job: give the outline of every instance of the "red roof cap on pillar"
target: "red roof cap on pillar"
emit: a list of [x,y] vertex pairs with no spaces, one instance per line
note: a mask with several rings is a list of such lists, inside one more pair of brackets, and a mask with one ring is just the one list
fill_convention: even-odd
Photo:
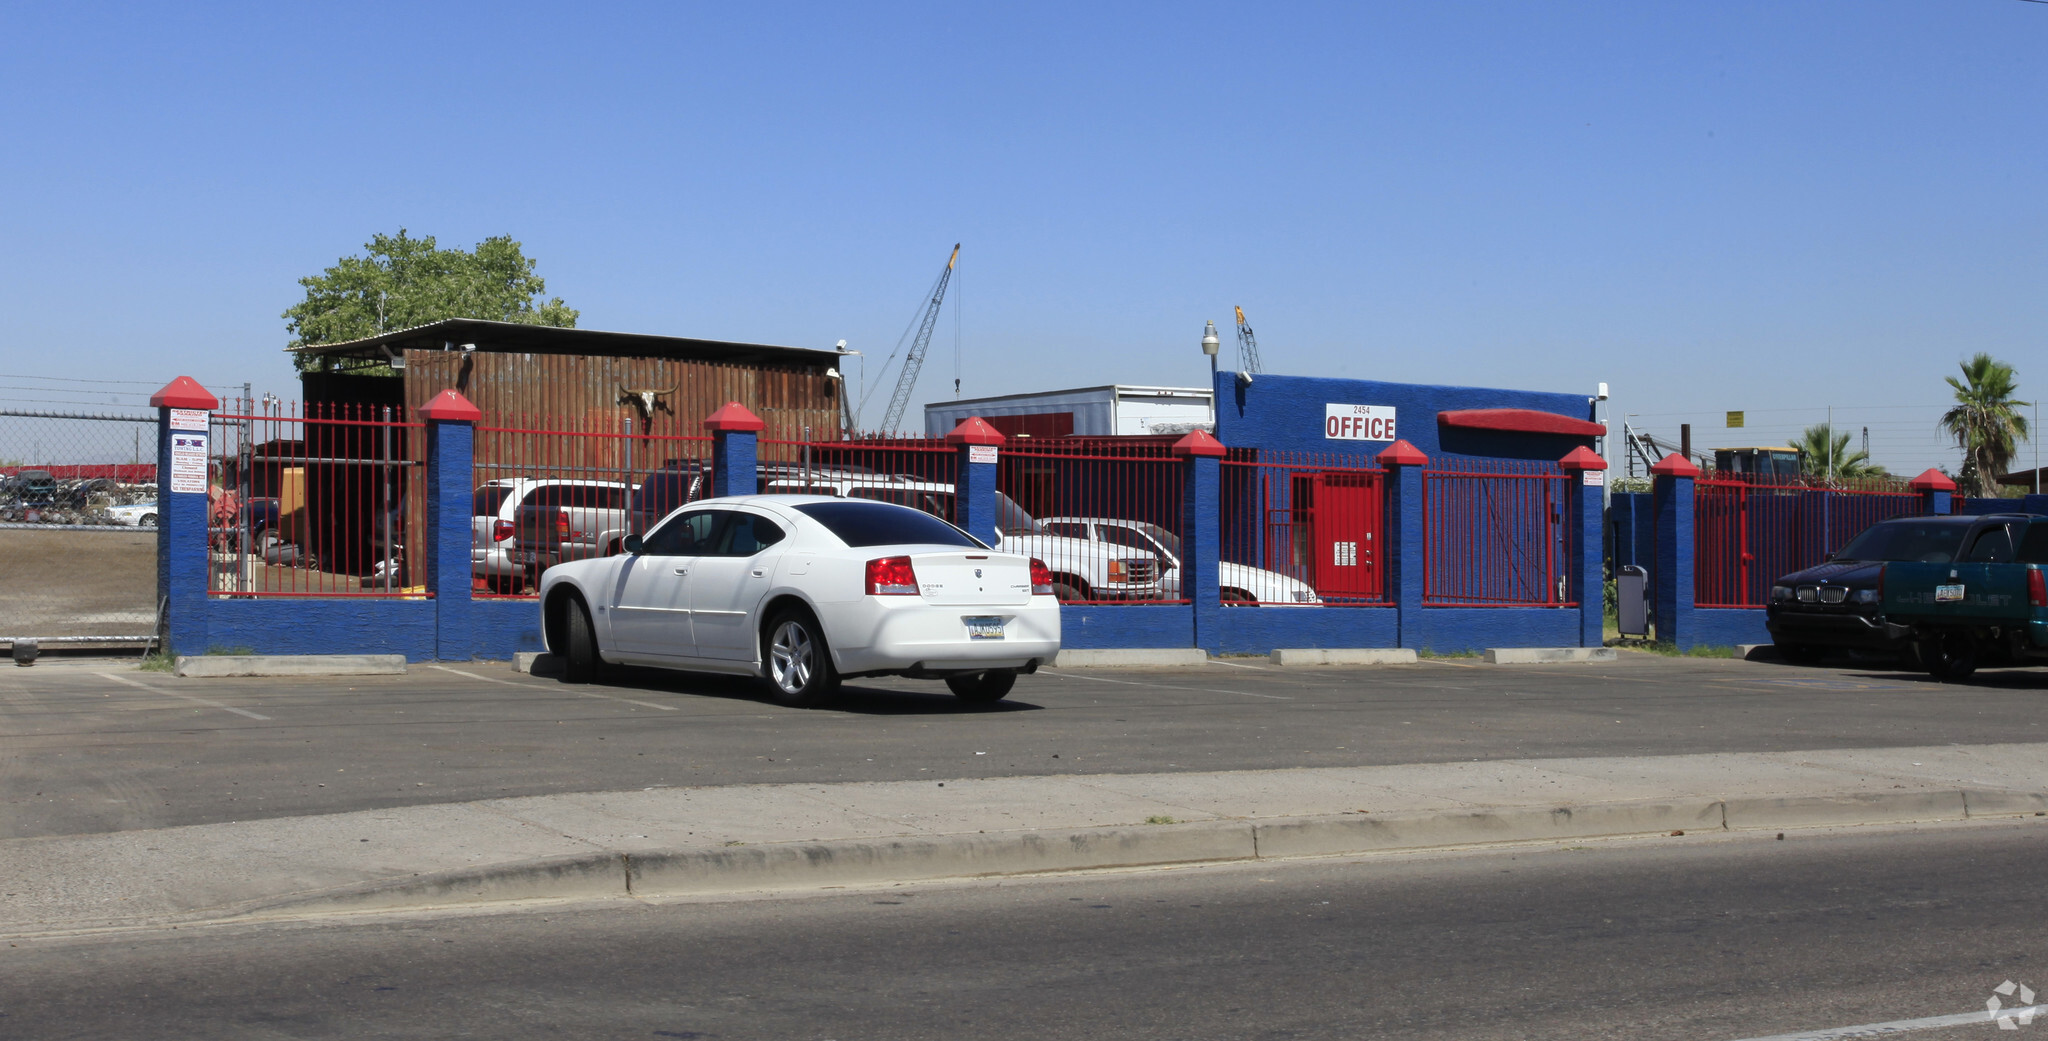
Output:
[[450,388],[442,391],[418,410],[422,419],[433,421],[464,421],[474,423],[483,418],[480,409],[457,390]]
[[765,422],[750,410],[737,401],[730,401],[716,410],[702,422],[706,429],[714,431],[756,432],[765,429]]
[[219,400],[195,380],[187,376],[179,376],[152,395],[148,404],[154,407],[213,410],[219,408]]
[[1226,453],[1226,447],[1217,439],[1205,431],[1197,429],[1189,432],[1171,446],[1171,450],[1176,456],[1199,457],[1223,457]]
[[1909,487],[1916,491],[1946,491],[1953,492],[1957,486],[1953,480],[1936,469],[1930,468],[1913,478],[1909,483]]
[[1651,466],[1650,471],[1655,476],[1679,476],[1697,478],[1701,472],[1698,467],[1677,453],[1671,453]]
[[1410,442],[1402,439],[1395,441],[1377,455],[1376,460],[1380,465],[1411,466],[1426,465],[1429,458]]
[[962,421],[944,437],[949,444],[982,446],[991,445],[1001,445],[1007,440],[1005,436],[982,418],[977,416],[970,416]]
[[1609,465],[1604,459],[1587,447],[1581,446],[1576,448],[1559,460],[1560,469],[1569,471],[1605,470]]

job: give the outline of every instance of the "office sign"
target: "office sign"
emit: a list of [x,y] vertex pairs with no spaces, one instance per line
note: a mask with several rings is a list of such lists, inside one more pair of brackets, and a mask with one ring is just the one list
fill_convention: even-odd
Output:
[[1397,439],[1396,424],[1396,409],[1391,406],[1328,403],[1326,407],[1325,438],[1335,440],[1374,441],[1392,441]]

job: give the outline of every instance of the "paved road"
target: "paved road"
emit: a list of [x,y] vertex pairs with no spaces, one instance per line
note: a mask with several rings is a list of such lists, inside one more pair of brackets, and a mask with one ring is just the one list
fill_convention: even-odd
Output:
[[1274,669],[1253,661],[1177,670],[1048,671],[1021,681],[1011,700],[985,712],[961,705],[936,684],[891,680],[852,683],[842,704],[822,711],[778,708],[742,681],[635,671],[588,689],[515,674],[502,665],[414,666],[410,675],[339,680],[190,680],[114,667],[58,663],[0,670],[0,838],[89,833],[527,795],[693,785],[1259,769],[1519,758],[2029,742],[2048,736],[2048,671],[1988,672],[1972,685],[1941,685],[1908,673],[1631,655],[1615,665],[1497,668],[1462,660],[1372,669]]
[[[2007,978],[2048,992],[2048,889],[2040,869],[2048,837],[2037,825],[1978,825],[1926,829],[1640,842],[939,886],[902,886],[799,899],[527,910],[517,913],[194,929],[19,942],[0,977],[0,1038],[368,1038],[373,1037],[811,1039],[1406,1038],[1714,1041],[1976,1011]],[[2030,1037],[1981,1023],[1904,1035],[1915,1039]]]

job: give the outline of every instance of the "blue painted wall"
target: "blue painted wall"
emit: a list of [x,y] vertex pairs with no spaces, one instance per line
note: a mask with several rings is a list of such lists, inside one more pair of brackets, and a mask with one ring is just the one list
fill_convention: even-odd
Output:
[[1078,649],[1152,648],[1184,648],[1193,646],[1194,610],[1190,605],[1160,604],[1132,604],[1128,605],[1063,605],[1061,609],[1062,646]]
[[1387,648],[1400,646],[1400,614],[1393,607],[1232,607],[1220,609],[1217,652],[1228,654],[1265,654],[1276,648]]
[[1233,372],[1217,373],[1218,439],[1230,447],[1255,447],[1263,451],[1316,452],[1360,457],[1367,464],[1392,442],[1335,440],[1324,437],[1327,404],[1387,405],[1396,409],[1397,438],[1410,442],[1437,463],[1439,456],[1556,461],[1578,446],[1591,446],[1592,438],[1464,430],[1439,426],[1439,411],[1498,408],[1533,409],[1590,421],[1593,414],[1589,395],[1470,387],[1428,385],[1260,374],[1248,388],[1239,384]]

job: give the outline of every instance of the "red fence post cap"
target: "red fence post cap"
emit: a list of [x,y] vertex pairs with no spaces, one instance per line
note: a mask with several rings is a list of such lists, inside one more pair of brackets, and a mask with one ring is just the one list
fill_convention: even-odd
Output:
[[442,391],[418,410],[422,419],[434,421],[478,422],[482,416],[481,410],[457,390],[450,388]]
[[1909,487],[1916,491],[1946,491],[1953,492],[1957,486],[1953,480],[1935,468],[1929,468],[1909,481]]
[[962,421],[944,437],[949,444],[960,445],[1002,445],[1006,440],[1005,436],[979,416],[971,416]]
[[702,422],[706,429],[714,431],[747,432],[758,432],[765,429],[765,422],[750,410],[737,401],[730,401],[716,410]]
[[1701,474],[1699,468],[1677,453],[1671,453],[1651,466],[1650,471],[1653,475],[1696,478]]
[[1223,457],[1226,453],[1226,447],[1217,439],[1205,431],[1194,429],[1171,445],[1171,450],[1176,456],[1195,457]]
[[187,376],[179,376],[152,395],[149,402],[152,407],[213,410],[219,408],[219,400],[195,380]]
[[1604,470],[1608,468],[1608,464],[1604,459],[1587,447],[1581,446],[1575,448],[1560,460],[1558,464],[1562,470],[1571,471]]
[[1410,442],[1403,439],[1394,442],[1376,456],[1376,461],[1382,466],[1417,466],[1427,464],[1429,458]]

